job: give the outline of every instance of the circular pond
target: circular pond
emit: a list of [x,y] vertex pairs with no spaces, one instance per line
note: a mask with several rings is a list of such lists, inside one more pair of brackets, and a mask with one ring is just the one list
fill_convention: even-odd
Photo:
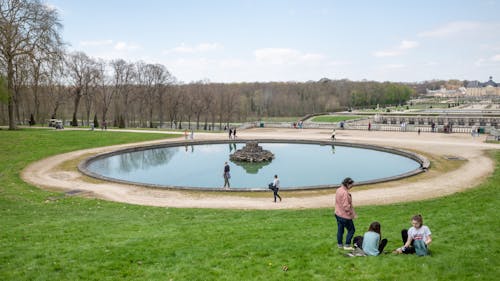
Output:
[[267,190],[267,186],[275,174],[279,174],[282,190],[293,189],[325,188],[338,186],[345,177],[352,177],[356,182],[372,183],[400,178],[421,172],[426,160],[415,154],[378,147],[344,143],[316,142],[261,140],[258,144],[276,155],[272,162],[256,163],[233,162],[229,160],[229,155],[246,145],[242,142],[211,143],[207,142],[180,144],[168,144],[161,146],[134,148],[101,155],[88,159],[79,165],[81,171],[91,176],[107,180],[157,187],[214,190],[220,190],[224,183],[223,175],[224,162],[228,162],[231,169],[231,190]]

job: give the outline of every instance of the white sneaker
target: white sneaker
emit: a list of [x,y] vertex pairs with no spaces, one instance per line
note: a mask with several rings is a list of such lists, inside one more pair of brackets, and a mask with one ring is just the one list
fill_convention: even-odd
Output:
[[354,250],[354,248],[350,246],[344,246],[343,249],[346,250]]

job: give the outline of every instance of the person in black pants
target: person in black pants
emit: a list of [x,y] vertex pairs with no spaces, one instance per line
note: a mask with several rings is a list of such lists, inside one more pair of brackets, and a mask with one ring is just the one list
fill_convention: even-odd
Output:
[[274,179],[272,183],[269,184],[269,189],[273,190],[274,200],[275,204],[277,202],[276,199],[276,198],[280,198],[279,199],[281,203],[282,199],[278,193],[279,192],[280,182],[278,176],[279,175],[274,175]]
[[362,249],[364,254],[370,256],[377,256],[381,254],[387,244],[388,240],[386,239],[381,239],[381,226],[379,222],[372,222],[369,227],[368,231],[362,236],[358,236],[353,239],[355,249],[356,248]]
[[230,181],[229,183],[230,175],[230,167],[227,162],[225,162],[224,169],[223,177],[224,179],[224,187],[222,188],[230,188]]

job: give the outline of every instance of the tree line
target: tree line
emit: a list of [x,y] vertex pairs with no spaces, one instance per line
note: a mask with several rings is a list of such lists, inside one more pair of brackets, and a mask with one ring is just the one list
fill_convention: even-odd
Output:
[[60,35],[61,26],[57,12],[38,0],[0,0],[0,125],[8,124],[10,129],[15,129],[18,124],[36,123],[44,125],[49,118],[68,120],[73,127],[102,122],[121,127],[159,127],[180,128],[193,126],[197,129],[207,129],[220,128],[232,122],[243,122],[257,120],[263,117],[286,116],[302,116],[307,114],[343,110],[354,107],[382,106],[405,103],[415,92],[411,85],[400,83],[322,79],[318,81],[302,82],[234,83],[212,83],[207,80],[193,81],[189,83],[179,82],[166,66],[139,61],[133,62],[118,59],[107,61],[97,58],[93,58],[82,52],[67,52]]

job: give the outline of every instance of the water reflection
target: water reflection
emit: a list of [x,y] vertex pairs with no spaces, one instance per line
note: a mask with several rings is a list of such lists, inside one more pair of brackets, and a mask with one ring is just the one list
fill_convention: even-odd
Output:
[[[119,169],[125,172],[128,172],[139,169],[146,169],[150,167],[158,166],[163,165],[169,163],[172,158],[177,152],[177,150],[157,149],[151,149],[147,150],[122,154],[118,158],[118,163]],[[110,163],[107,163],[105,165],[109,167]],[[109,162],[108,160],[103,162]]]
[[230,154],[233,150],[235,151],[237,150],[236,143],[229,143],[229,152]]
[[257,174],[260,169],[270,164],[271,163],[270,161],[256,162],[252,162],[234,161],[230,161],[234,164],[241,167],[249,174]]
[[[194,154],[194,145],[189,145],[192,154],[193,152]],[[186,143],[185,148],[185,152],[188,152],[188,146]]]

